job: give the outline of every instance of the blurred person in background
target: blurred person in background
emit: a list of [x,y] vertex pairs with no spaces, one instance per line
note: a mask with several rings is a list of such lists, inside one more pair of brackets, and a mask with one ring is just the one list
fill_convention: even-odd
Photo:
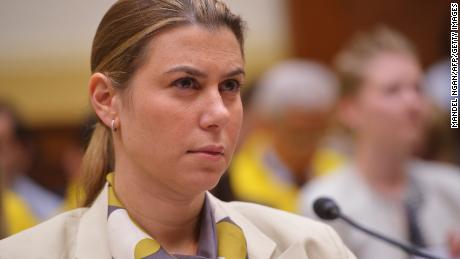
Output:
[[[459,168],[439,163],[421,161],[414,159],[414,151],[418,149],[424,140],[428,110],[428,105],[421,89],[423,75],[421,67],[413,47],[403,36],[385,27],[379,27],[366,34],[360,34],[351,40],[339,54],[336,60],[337,70],[340,77],[342,94],[339,107],[339,115],[343,124],[353,132],[355,142],[353,162],[336,173],[315,180],[303,190],[301,204],[305,215],[313,216],[311,205],[313,201],[320,196],[328,196],[336,200],[344,213],[364,225],[392,238],[407,242],[416,247],[445,255],[449,249],[451,254],[459,255],[459,242],[457,230],[460,226],[460,177]],[[396,259],[409,258],[404,252],[368,236],[340,221],[331,223],[358,258],[369,259]]]
[[337,81],[334,74],[327,68],[315,62],[300,60],[288,60],[277,65],[270,69],[260,80],[255,91],[251,108],[252,118],[256,128],[242,145],[230,168],[230,183],[237,199],[254,202],[293,212],[298,212],[297,204],[299,188],[315,176],[333,169],[341,163],[342,157],[338,154],[329,150],[321,148],[323,138],[328,130],[337,95]]
[[3,198],[6,228],[7,234],[13,234],[32,226],[54,215],[58,212],[61,205],[61,198],[45,188],[27,176],[29,171],[34,169],[36,162],[35,149],[31,134],[23,125],[19,117],[7,103],[0,103],[0,171],[5,181],[5,189],[3,193]]

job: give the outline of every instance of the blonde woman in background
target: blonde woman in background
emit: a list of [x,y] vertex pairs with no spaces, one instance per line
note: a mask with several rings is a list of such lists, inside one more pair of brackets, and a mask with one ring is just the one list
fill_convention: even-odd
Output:
[[[419,61],[412,46],[403,36],[386,28],[377,28],[370,33],[357,35],[339,54],[337,60],[337,69],[341,80],[342,94],[339,109],[341,120],[353,133],[355,146],[353,162],[336,174],[313,181],[304,191],[302,205],[305,214],[312,215],[311,204],[318,196],[328,196],[337,200],[344,213],[364,225],[372,228],[385,235],[408,243],[421,249],[426,249],[445,258],[449,252],[452,256],[460,254],[458,234],[455,230],[460,228],[460,172],[459,168],[445,164],[423,161],[414,158],[414,153],[423,142],[427,118],[427,105],[421,86],[423,75]],[[366,235],[341,222],[334,222],[333,225],[358,258],[367,259],[398,259],[409,258],[404,252]]]
[[354,258],[331,228],[301,217],[262,206],[245,203],[224,203],[207,192],[217,183],[230,162],[236,145],[242,119],[242,110],[239,89],[244,80],[243,25],[241,18],[232,13],[223,2],[215,0],[120,0],[113,5],[102,19],[93,42],[91,62],[92,75],[89,81],[90,100],[99,119],[84,158],[86,177],[86,208],[77,209],[60,215],[45,223],[0,242],[0,258],[40,258],[119,259],[142,258],[156,259],[173,258],[201,259],[206,258],[249,259],[290,258]]

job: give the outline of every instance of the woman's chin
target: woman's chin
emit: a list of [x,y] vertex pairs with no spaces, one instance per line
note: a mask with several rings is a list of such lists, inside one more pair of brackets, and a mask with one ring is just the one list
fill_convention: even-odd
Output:
[[187,180],[185,184],[188,187],[186,187],[190,193],[194,193],[197,194],[213,189],[218,183],[223,173],[214,171],[199,171],[201,172],[196,172],[190,173],[191,177]]

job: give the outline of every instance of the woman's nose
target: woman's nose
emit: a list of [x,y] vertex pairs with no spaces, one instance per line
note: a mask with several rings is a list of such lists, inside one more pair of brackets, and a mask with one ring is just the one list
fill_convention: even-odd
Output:
[[415,89],[408,91],[406,91],[405,96],[405,101],[406,105],[411,112],[411,114],[415,114],[419,115],[423,112],[426,107],[425,98],[423,94],[419,91]]
[[204,101],[203,106],[203,111],[200,117],[200,127],[206,130],[215,130],[222,129],[228,123],[230,115],[229,109],[226,105],[222,96],[218,90],[210,91],[203,97]]
[[406,102],[413,106],[419,106],[423,105],[424,97],[423,93],[420,90],[416,89],[411,89],[407,91],[405,96],[406,98]]

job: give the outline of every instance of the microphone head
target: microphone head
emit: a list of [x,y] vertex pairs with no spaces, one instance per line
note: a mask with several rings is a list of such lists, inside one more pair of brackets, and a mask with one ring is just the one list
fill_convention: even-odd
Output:
[[317,199],[316,199],[313,204],[313,209],[317,216],[322,219],[327,220],[333,220],[339,217],[340,215],[340,209],[334,200],[325,197],[321,197]]

